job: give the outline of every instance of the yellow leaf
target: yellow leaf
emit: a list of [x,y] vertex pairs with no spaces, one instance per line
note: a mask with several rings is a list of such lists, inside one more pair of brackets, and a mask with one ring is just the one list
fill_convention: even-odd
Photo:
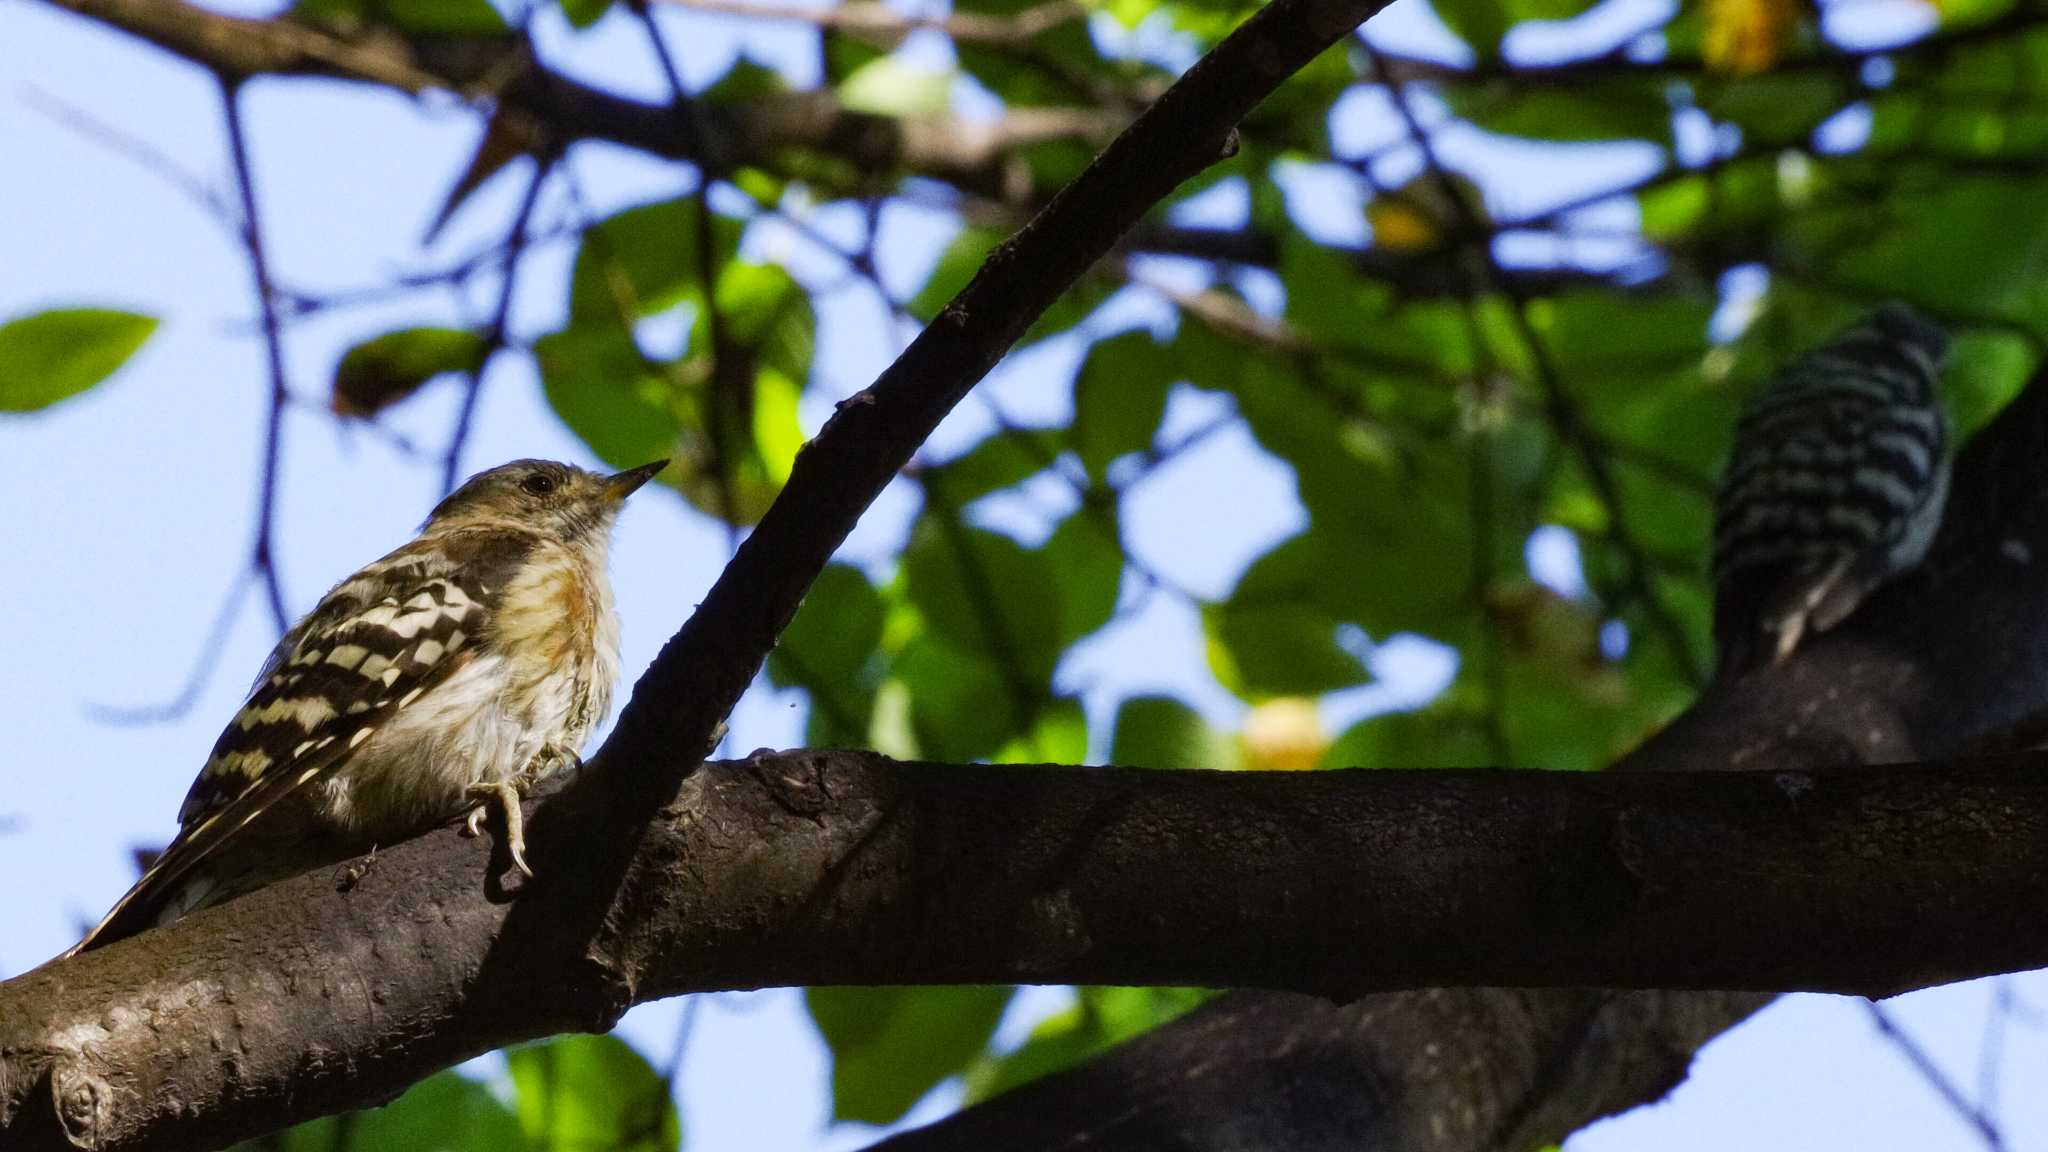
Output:
[[1424,251],[1435,247],[1439,239],[1438,224],[1416,205],[1402,198],[1384,195],[1371,201],[1365,209],[1375,245],[1388,250],[1405,252]]
[[1702,56],[1710,70],[1741,76],[1752,75],[1772,68],[1792,39],[1798,16],[1795,0],[1706,0],[1705,11],[1706,27],[1702,41]]
[[1246,717],[1242,732],[1249,767],[1257,770],[1302,771],[1316,769],[1331,741],[1323,729],[1315,702],[1301,697],[1281,697],[1256,706]]

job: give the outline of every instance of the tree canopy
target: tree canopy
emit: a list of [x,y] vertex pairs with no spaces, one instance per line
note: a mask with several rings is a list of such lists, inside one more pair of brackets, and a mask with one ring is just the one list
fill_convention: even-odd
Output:
[[[310,400],[339,434],[394,438],[445,487],[469,469],[480,396],[526,377],[588,455],[619,468],[673,456],[662,482],[731,544],[732,563],[650,668],[593,765],[535,812],[536,862],[577,884],[468,896],[490,850],[439,834],[391,849],[346,891],[313,874],[137,942],[0,984],[1,1131],[29,1147],[173,1145],[676,1148],[681,1130],[664,1070],[615,1036],[572,1035],[508,1050],[510,1094],[441,1068],[515,1040],[606,1029],[634,1002],[685,992],[796,983],[831,1054],[834,1118],[893,1124],[941,1082],[964,1077],[966,1110],[890,1142],[905,1147],[1229,1147],[1247,1131],[1291,1147],[1534,1148],[1669,1088],[1699,1045],[1785,989],[1885,992],[2048,962],[2048,943],[2018,910],[2038,905],[2040,793],[2011,765],[1948,762],[2029,745],[2048,695],[2036,619],[2048,386],[2028,386],[2048,336],[2048,10],[1993,2],[1444,0],[1377,15],[1375,0],[1000,0],[795,7],[735,0],[301,0],[287,11],[235,15],[174,0],[46,0],[218,79],[227,176],[217,185],[110,124],[79,125],[188,191],[245,253],[266,405],[256,523],[228,614],[255,588],[277,627],[289,622],[275,489],[294,461],[285,412]],[[1706,551],[1714,478],[1739,406],[1777,366],[1886,299],[1909,300],[1956,336],[1944,393],[1968,449],[1950,522],[1926,569],[1788,665],[1712,692]],[[410,158],[446,173],[411,265],[372,285],[308,284],[277,254],[252,106],[297,85],[471,124],[464,154]],[[0,319],[0,412],[63,414],[177,320],[128,308],[109,292]],[[706,765],[747,692],[801,694],[807,749]],[[57,1052],[99,1003],[197,1038],[249,1026],[240,1057],[145,1063],[152,1039],[113,1023]],[[309,1004],[249,1020],[221,1006],[294,996],[345,961],[366,965],[385,1023]],[[1293,498],[1267,504],[1181,485],[1218,459],[1280,465]],[[1007,1048],[991,1041],[1018,983],[1076,983],[1073,1005]],[[1443,772],[1185,778],[1186,769],[1618,769],[1597,781]],[[734,23],[778,27],[802,48],[772,60],[697,47],[693,36]],[[590,71],[576,44],[630,36],[655,86]],[[842,547],[879,495],[906,509],[880,548]],[[310,325],[343,333],[312,380],[288,352]],[[1160,626],[1199,661],[1143,686]],[[1404,703],[1403,650],[1454,670]],[[885,345],[872,384],[830,362],[863,340]],[[621,154],[659,175],[626,196],[600,179]],[[1209,535],[1257,543],[1234,565],[1200,561]],[[975,390],[1006,355],[1023,384]],[[1829,768],[1928,762],[1832,779]],[[1697,859],[1751,869],[1698,879]]]

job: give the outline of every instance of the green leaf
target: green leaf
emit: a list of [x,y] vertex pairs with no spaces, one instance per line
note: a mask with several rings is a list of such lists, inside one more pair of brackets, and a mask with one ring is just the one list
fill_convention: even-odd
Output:
[[971,280],[1002,236],[994,230],[970,225],[961,229],[943,252],[924,286],[907,305],[910,312],[923,319],[930,320]]
[[612,4],[612,0],[560,0],[563,11],[572,26],[580,30],[591,27],[608,12]]
[[[954,762],[986,758],[1025,730],[1034,686],[1021,684],[1006,676],[987,655],[965,653],[929,635],[910,640],[897,655],[890,669],[893,681],[907,691],[911,732],[916,740],[916,755]],[[881,695],[888,696],[891,688],[885,684]]]
[[999,430],[960,456],[925,470],[926,483],[938,485],[948,503],[960,507],[986,495],[1014,486],[1050,467],[1064,447],[1064,430]]
[[533,345],[548,403],[565,424],[608,464],[622,468],[675,454],[680,425],[670,400],[670,385],[642,355],[628,332],[618,328],[570,329],[543,336]]
[[855,69],[837,88],[841,103],[850,110],[888,116],[911,118],[944,116],[949,110],[951,89],[956,74],[912,62],[896,54],[877,58]]
[[1087,759],[1089,739],[1086,715],[1078,701],[1062,698],[1041,708],[1030,730],[997,750],[989,759],[994,763],[1050,764],[1080,764]]
[[1650,240],[1669,241],[1683,236],[1704,220],[1715,206],[1713,191],[1706,176],[1686,175],[1644,189],[1637,194],[1643,232]]
[[1123,555],[1116,505],[1106,503],[1076,510],[1056,528],[1036,553],[1043,558],[1043,570],[1054,576],[1058,597],[1058,643],[1063,648],[1101,628],[1111,620],[1119,599],[1123,569]]
[[1009,987],[970,986],[966,987],[842,987],[806,989],[806,1006],[833,1055],[834,1120],[892,1124],[935,1086],[961,1072],[985,1049],[1015,990]]
[[372,24],[387,26],[398,31],[419,36],[500,36],[510,31],[502,16],[485,0],[300,0],[291,7],[291,15],[299,21],[354,32]]
[[832,563],[823,570],[766,663],[770,679],[780,687],[801,687],[811,694],[813,719],[823,715],[825,725],[837,738],[812,743],[839,745],[865,743],[865,727],[872,712],[885,608],[881,595],[858,569]]
[[51,310],[17,318],[0,326],[0,411],[36,411],[89,389],[117,371],[153,332],[158,324],[157,318],[124,311],[80,308]]
[[788,85],[780,73],[756,61],[743,49],[720,79],[700,93],[697,98],[712,103],[745,103],[788,90]]
[[932,633],[963,653],[979,656],[1022,685],[1037,687],[1047,684],[1063,648],[1059,582],[1040,554],[1029,551],[1007,536],[969,526],[944,513],[921,517],[901,558],[908,597],[924,616]]
[[1580,88],[1542,88],[1504,91],[1493,87],[1451,90],[1453,109],[1480,127],[1505,136],[1560,142],[1574,142],[1637,139],[1666,144],[1671,139],[1671,111],[1668,101],[1656,84],[1645,82],[1604,82]]
[[1383,714],[1360,721],[1338,736],[1321,758],[1323,768],[1459,768],[1496,767],[1482,717],[1455,707],[1435,706],[1419,711]]
[[472,331],[437,327],[420,327],[392,331],[355,345],[345,353],[335,371],[332,387],[332,406],[338,414],[369,417],[406,398],[432,378],[445,373],[472,372],[481,369],[486,352],[483,338]]
[[1166,407],[1168,391],[1174,376],[1170,354],[1147,331],[1133,330],[1093,344],[1075,383],[1074,434],[1083,463],[1092,478],[1103,479],[1110,464],[1123,455],[1149,450]]
[[529,1141],[546,1148],[598,1148],[623,1152],[675,1152],[681,1144],[681,1122],[667,1082],[646,1060],[616,1036],[570,1036],[509,1050],[506,1055],[517,1096],[518,1122]]
[[1489,58],[1497,53],[1500,40],[1509,28],[1526,20],[1560,21],[1573,18],[1592,8],[1595,0],[1432,0],[1432,7],[1450,30],[1469,45],[1483,58]]
[[1762,74],[1709,86],[1701,95],[1700,107],[1715,118],[1729,121],[1742,129],[1747,144],[1776,145],[1802,143],[1816,127],[1859,94],[1845,77],[1821,70]]
[[408,1152],[473,1152],[484,1148],[497,1152],[537,1152],[537,1146],[528,1139],[510,1110],[483,1084],[449,1070],[420,1081],[388,1106],[309,1121],[277,1134],[233,1146],[230,1152],[332,1152],[336,1148],[375,1149],[404,1149]]
[[1239,767],[1239,758],[1230,740],[1210,728],[1198,712],[1178,700],[1163,696],[1143,696],[1124,699],[1117,712],[1110,761],[1117,765],[1158,769],[1223,769]]
[[734,261],[726,262],[719,275],[716,299],[727,340],[760,351],[763,361],[796,380],[807,378],[812,356],[815,319],[808,296],[781,265]]
[[1225,602],[1204,607],[1203,618],[1213,670],[1225,685],[1246,698],[1273,696],[1313,696],[1364,682],[1369,677],[1359,658],[1338,645],[1340,619],[1330,605],[1329,559],[1318,535],[1306,533],[1286,541],[1253,563]]
[[865,66],[887,55],[887,50],[865,37],[837,28],[827,27],[821,31],[825,81],[835,87]]
[[1077,1003],[1071,1008],[1039,1022],[1026,1042],[1013,1051],[980,1063],[969,1073],[967,1103],[971,1105],[1045,1075],[1078,1064],[1108,1048],[1165,1023],[1198,1006],[1213,994],[1205,990],[1167,987],[1151,988],[1084,987],[1075,989]]
[[378,0],[377,6],[385,20],[393,27],[405,32],[423,35],[490,35],[506,33],[509,29],[502,16],[485,0]]
[[628,208],[588,228],[583,234],[571,274],[570,317],[572,326],[631,323],[642,317],[660,313],[683,301],[700,282],[696,251],[698,205],[694,197],[683,197]]

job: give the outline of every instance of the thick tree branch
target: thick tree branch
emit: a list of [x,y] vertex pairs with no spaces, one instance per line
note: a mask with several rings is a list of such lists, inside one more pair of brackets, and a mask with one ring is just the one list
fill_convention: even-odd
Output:
[[[1263,1147],[1322,1152],[1517,1152],[1552,1144],[1596,1119],[1660,1097],[1683,1078],[1696,1048],[1769,1001],[1756,993],[1630,992],[1474,988],[1379,994],[1343,1006],[1303,995],[1245,992],[1219,999],[1094,1061],[883,1143],[892,1152],[1021,1152],[1050,1147],[1188,1152]],[[1717,690],[1617,767],[1629,771],[1708,770],[1774,764],[1791,770],[1888,763],[2036,743],[2048,732],[2048,533],[2048,373],[2042,373],[1962,454],[1944,533],[1920,573],[1881,594],[1842,629],[1808,642],[1793,661]]]
[[[899,764],[869,753],[814,751],[719,764],[694,775],[639,843],[640,899],[592,942],[575,925],[596,881],[587,844],[637,833],[629,814],[588,788],[536,811],[530,847],[542,878],[512,904],[473,899],[491,849],[447,830],[383,851],[367,868],[314,872],[153,934],[0,984],[0,1048],[7,1071],[0,1135],[24,1152],[90,1136],[98,1148],[216,1144],[316,1112],[375,1102],[424,1072],[510,1041],[610,1024],[610,982],[624,981],[636,1002],[689,992],[788,984],[992,982],[1241,985],[1337,996],[1422,985],[1802,988],[1877,993],[2048,963],[2048,779],[2031,757],[1958,767],[1842,773],[1565,774],[1532,772],[1167,773],[1100,768]],[[234,1109],[193,1107],[233,1095]]]

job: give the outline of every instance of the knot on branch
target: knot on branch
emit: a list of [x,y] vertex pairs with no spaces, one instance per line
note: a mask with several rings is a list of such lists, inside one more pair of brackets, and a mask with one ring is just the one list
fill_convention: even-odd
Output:
[[101,1134],[109,1129],[113,1108],[113,1087],[106,1081],[83,1067],[79,1058],[59,1061],[51,1070],[49,1079],[55,1115],[66,1140],[76,1148],[95,1149],[102,1145]]

